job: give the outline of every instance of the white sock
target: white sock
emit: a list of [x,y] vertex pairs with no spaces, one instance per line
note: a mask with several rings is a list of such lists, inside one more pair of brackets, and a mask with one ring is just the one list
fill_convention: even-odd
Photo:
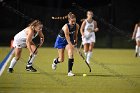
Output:
[[86,58],[87,58],[87,54],[89,53],[85,52],[84,53]]
[[13,57],[13,59],[11,61],[9,68],[13,68],[15,65],[17,61],[15,57]]
[[139,48],[136,44],[135,51],[137,54],[139,50]]
[[27,64],[28,68],[30,65],[31,67],[33,63],[36,56],[37,55],[33,55],[31,59]]
[[85,60],[89,63],[90,63],[90,59],[92,55],[92,52],[89,51],[87,55],[87,60]]
[[140,55],[140,47],[138,47],[138,53],[137,51],[139,57]]

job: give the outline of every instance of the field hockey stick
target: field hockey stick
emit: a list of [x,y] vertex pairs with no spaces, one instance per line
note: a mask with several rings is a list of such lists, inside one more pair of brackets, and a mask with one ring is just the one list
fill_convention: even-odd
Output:
[[29,63],[33,56],[36,52],[40,45],[39,43],[36,47],[36,48],[33,53],[33,54],[30,55],[28,62]]
[[88,64],[86,60],[82,54],[81,51],[80,52],[76,46],[75,49],[76,49],[78,53],[84,61],[88,67],[89,68],[89,72],[91,72],[91,68],[89,64]]
[[79,52],[82,48],[83,44],[81,43],[79,50]]

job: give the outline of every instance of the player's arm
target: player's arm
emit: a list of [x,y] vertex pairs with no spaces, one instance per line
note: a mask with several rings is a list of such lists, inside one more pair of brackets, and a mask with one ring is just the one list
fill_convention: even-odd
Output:
[[136,24],[133,32],[132,39],[135,39],[137,30],[138,25]]
[[84,31],[86,23],[86,21],[83,21],[82,26],[81,24],[80,32],[82,36],[83,38],[84,36]]
[[40,45],[41,47],[44,42],[44,35],[42,31],[39,31],[40,43]]
[[68,26],[65,24],[63,28],[62,28],[64,32],[66,40],[67,40],[68,44],[70,44],[70,46],[73,46],[70,40],[69,31]]
[[97,23],[98,22],[94,21],[94,32],[100,31],[99,30],[98,26],[97,28]]
[[76,24],[76,31],[74,37],[74,41],[75,45],[77,45],[78,37],[79,26],[80,25]]
[[33,53],[31,46],[32,41],[32,37],[34,33],[33,32],[30,28],[27,34],[26,44],[28,49],[29,49],[30,53]]

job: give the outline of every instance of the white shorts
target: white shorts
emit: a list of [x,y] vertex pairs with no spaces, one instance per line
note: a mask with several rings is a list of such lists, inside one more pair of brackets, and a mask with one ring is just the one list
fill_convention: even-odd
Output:
[[140,41],[140,38],[136,38],[136,41]]
[[87,43],[95,43],[96,41],[95,33],[91,33],[87,35],[86,34],[83,38],[82,36],[82,43],[83,45]]
[[140,41],[140,33],[136,33],[136,39],[135,37],[136,41]]
[[136,36],[136,41],[140,41],[140,31],[137,31]]
[[26,46],[26,42],[24,42],[20,40],[14,39],[13,43],[13,47],[18,48],[25,48]]

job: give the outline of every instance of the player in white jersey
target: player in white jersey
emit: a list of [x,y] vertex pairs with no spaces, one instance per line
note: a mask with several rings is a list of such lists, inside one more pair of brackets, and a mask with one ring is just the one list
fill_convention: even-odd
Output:
[[23,30],[15,35],[14,38],[13,45],[14,49],[14,53],[15,55],[11,61],[8,71],[10,73],[14,72],[13,71],[13,69],[15,65],[21,56],[22,48],[26,48],[27,47],[30,53],[31,56],[32,54],[32,56],[31,60],[27,63],[26,70],[29,71],[36,72],[37,70],[32,67],[32,64],[36,56],[37,52],[34,54],[33,53],[36,48],[36,47],[33,41],[31,40],[34,39],[38,34],[40,38],[40,45],[41,47],[44,41],[44,36],[42,32],[43,24],[38,20],[34,20],[34,21],[30,23],[28,27]]
[[135,50],[136,54],[136,58],[138,55],[140,58],[140,22],[136,24],[134,30],[132,37],[132,39],[135,39],[136,41],[136,46]]
[[97,26],[97,22],[94,20],[93,19],[93,12],[91,11],[87,11],[87,19],[84,20],[81,26],[80,30],[82,37],[82,43],[84,47],[84,52],[86,57],[86,61],[89,63],[90,63],[90,59],[92,55],[92,50],[94,46],[94,44],[96,41],[95,32],[97,32],[99,30]]

